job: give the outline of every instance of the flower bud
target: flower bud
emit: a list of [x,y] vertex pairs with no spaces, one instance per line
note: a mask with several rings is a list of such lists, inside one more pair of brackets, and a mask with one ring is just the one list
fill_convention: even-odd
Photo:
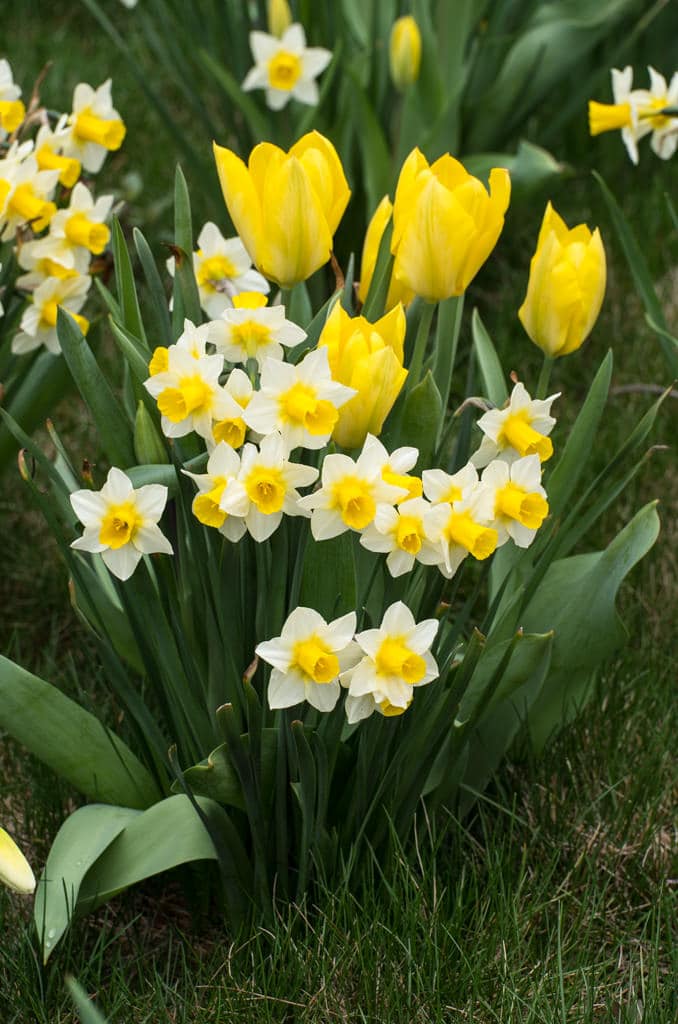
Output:
[[527,293],[518,315],[530,339],[552,358],[569,354],[580,347],[592,329],[600,311],[604,295],[606,280],[606,257],[598,228],[592,231],[583,223],[570,230],[548,202],[543,220],[535,253],[531,261]]
[[4,829],[0,827],[0,881],[13,890],[22,894],[31,894],[35,889],[35,878],[32,870],[26,859],[14,841]]
[[392,80],[398,90],[403,91],[416,82],[419,75],[422,44],[420,30],[413,16],[409,15],[397,19],[393,25],[390,38],[390,67]]
[[293,19],[289,4],[286,0],[268,0],[267,13],[268,29],[271,34],[277,37],[282,37],[286,30],[292,23]]

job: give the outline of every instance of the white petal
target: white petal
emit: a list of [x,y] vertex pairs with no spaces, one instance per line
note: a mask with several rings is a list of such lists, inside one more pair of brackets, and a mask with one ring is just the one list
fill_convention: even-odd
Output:
[[142,557],[141,551],[137,550],[133,545],[129,543],[118,549],[114,550],[109,548],[102,552],[102,559],[111,572],[118,578],[123,581],[127,580],[133,573]]
[[356,627],[357,620],[356,613],[353,611],[333,621],[327,625],[324,635],[325,640],[334,652],[338,652],[347,646],[352,640]]
[[309,704],[319,711],[324,713],[331,712],[334,708],[339,698],[341,690],[339,682],[335,680],[329,683],[319,684],[308,681],[305,686],[305,697]]
[[291,662],[291,646],[290,642],[281,636],[267,641],[261,642],[255,649],[255,653],[264,661],[283,673],[287,672]]
[[314,78],[322,73],[332,60],[332,51],[319,47],[311,47],[306,50],[302,58],[304,79]]
[[385,612],[382,620],[381,629],[384,633],[397,636],[407,634],[415,625],[415,621],[411,611],[403,602],[397,601],[390,606]]
[[70,495],[71,504],[76,514],[82,523],[86,526],[99,526],[107,507],[107,502],[102,496],[100,492],[94,492],[87,489],[83,489],[75,492]]
[[304,683],[297,674],[284,673],[274,669],[271,674],[267,696],[270,709],[277,709],[291,707],[302,702],[305,698],[305,690]]
[[141,486],[135,493],[135,502],[138,512],[146,519],[157,522],[161,516],[166,505],[168,493],[168,489],[166,485],[152,484]]
[[173,549],[171,544],[156,525],[147,525],[138,528],[133,537],[134,546],[139,551],[145,554],[160,553],[173,554]]
[[107,502],[114,503],[121,503],[131,499],[133,494],[133,486],[131,481],[127,475],[121,470],[113,466],[109,471],[106,481],[101,491],[101,495]]

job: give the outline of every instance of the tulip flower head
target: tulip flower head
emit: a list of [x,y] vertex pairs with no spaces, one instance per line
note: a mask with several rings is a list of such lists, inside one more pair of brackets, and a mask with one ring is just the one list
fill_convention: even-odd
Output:
[[393,25],[390,38],[389,51],[391,76],[397,89],[403,91],[418,80],[420,67],[422,44],[421,33],[414,17],[410,15],[398,18]]
[[67,122],[70,130],[63,144],[63,154],[78,159],[85,170],[91,173],[97,173],[101,168],[108,152],[120,149],[126,133],[126,128],[117,111],[112,107],[111,80],[109,79],[95,90],[86,83],[79,83],[74,90],[72,111]]
[[527,293],[518,315],[531,340],[552,358],[569,354],[581,346],[593,328],[603,302],[606,283],[606,258],[600,233],[597,227],[593,232],[583,223],[569,230],[549,202],[546,208],[535,253],[531,261]]
[[266,297],[257,291],[242,293],[233,297],[233,306],[223,310],[219,318],[209,322],[209,340],[229,362],[246,364],[250,359],[256,360],[260,370],[267,359],[279,361],[283,359],[283,346],[292,347],[306,339],[306,331],[285,318],[285,307],[281,305],[266,307]]
[[244,91],[262,88],[266,89],[266,101],[269,108],[276,111],[282,109],[292,97],[305,104],[315,106],[320,98],[315,78],[324,71],[332,58],[331,51],[318,47],[307,47],[305,33],[302,24],[294,23],[288,26],[280,37],[259,31],[250,32],[250,45],[255,65],[248,73],[241,85]]
[[149,484],[135,490],[129,477],[120,469],[112,467],[103,488],[98,492],[87,489],[76,491],[70,497],[72,507],[85,528],[82,536],[71,543],[71,547],[77,550],[101,554],[104,562],[113,575],[124,581],[132,575],[143,554],[160,553],[173,554],[172,547],[157,525],[166,505],[168,489],[165,485]]
[[547,461],[553,455],[553,446],[549,436],[557,420],[549,414],[554,400],[559,397],[559,392],[543,400],[532,400],[523,384],[519,382],[514,387],[506,407],[502,409],[493,409],[485,413],[478,421],[478,426],[485,435],[479,448],[469,460],[475,467],[482,468],[495,458],[499,458],[509,463],[529,455],[538,454],[541,463]]
[[318,348],[326,348],[333,379],[355,390],[355,397],[343,406],[332,435],[336,443],[347,449],[361,446],[368,434],[378,435],[407,377],[407,371],[403,366],[406,321],[402,305],[398,305],[378,321],[371,323],[361,316],[351,317],[337,301],[318,339]]
[[62,278],[48,277],[33,292],[32,300],[23,313],[19,331],[12,340],[12,353],[21,354],[34,350],[43,344],[50,353],[57,355],[61,350],[56,330],[58,309],[62,308],[72,316],[84,335],[89,330],[89,321],[78,313],[85,303],[92,279],[87,275],[77,275]]
[[261,143],[252,150],[247,166],[234,152],[215,144],[214,149],[220,183],[231,220],[258,270],[266,277],[287,289],[307,278],[331,258],[332,239],[347,205],[350,193],[339,157],[330,141],[315,131],[305,135],[292,146],[288,153],[269,143]]
[[485,469],[481,478],[481,484],[493,492],[493,527],[498,532],[498,547],[510,538],[518,547],[525,548],[530,546],[549,511],[545,490],[541,485],[541,463],[537,454],[516,460],[511,465],[501,460],[492,461]]
[[357,665],[342,675],[341,684],[347,687],[346,712],[349,723],[354,723],[370,715],[376,710],[388,717],[401,715],[411,705],[415,688],[426,685],[438,677],[438,665],[429,651],[439,627],[438,619],[427,619],[417,625],[410,610],[401,602],[396,602],[385,611],[380,627],[356,634],[355,640],[364,655]]
[[314,609],[298,606],[287,618],[279,637],[260,643],[255,650],[258,656],[273,667],[268,689],[268,702],[271,709],[291,707],[305,700],[320,712],[332,712],[340,696],[339,674],[356,665],[363,652],[352,640],[356,625],[356,615],[354,611],[329,623]]
[[661,159],[669,159],[674,153],[678,144],[678,115],[674,112],[678,106],[678,72],[674,73],[668,87],[664,77],[653,68],[648,66],[650,89],[632,89],[633,70],[630,65],[621,70],[615,69],[611,70],[614,104],[607,104],[590,101],[588,110],[590,134],[594,136],[606,131],[621,130],[622,139],[632,162],[638,165],[638,141],[646,135],[651,134],[651,148]]
[[27,895],[34,892],[36,883],[33,872],[25,857],[14,841],[6,831],[0,827],[0,882],[16,892]]
[[391,250],[395,257],[393,273],[397,281],[428,301],[435,302],[463,293],[493,249],[501,232],[510,196],[510,179],[507,169],[494,168],[489,175],[489,192],[481,182],[466,171],[462,164],[446,153],[430,166],[421,151],[414,149],[401,169],[394,202]]

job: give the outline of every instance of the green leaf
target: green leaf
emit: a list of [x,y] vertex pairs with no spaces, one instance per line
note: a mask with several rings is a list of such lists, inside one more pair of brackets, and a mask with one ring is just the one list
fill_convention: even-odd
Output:
[[[227,745],[223,743],[211,752],[208,759],[184,771],[184,779],[194,795],[208,797],[218,802],[244,810],[245,803],[241,785],[229,754]],[[273,792],[277,743],[277,731],[272,728],[264,728],[261,733],[261,757],[260,766],[262,797],[266,800]],[[241,738],[247,749],[249,743],[248,736],[244,734]]]
[[475,350],[482,378],[486,396],[496,407],[502,407],[508,398],[508,392],[502,366],[491,339],[483,324],[477,309],[474,309],[472,317],[472,332]]
[[[441,428],[443,427],[448,404],[455,364],[464,304],[464,295],[451,297],[439,304],[434,354],[433,374],[441,397],[443,410],[443,417],[441,421]],[[439,444],[442,428],[437,438]]]
[[202,319],[199,295],[193,267],[193,231],[189,191],[182,169],[177,165],[175,176],[174,203],[175,227],[175,303],[178,290],[184,315],[197,325],[201,323]]
[[147,770],[126,745],[96,718],[54,687],[4,657],[0,657],[0,726],[53,770],[85,795],[100,802],[123,805],[133,808],[145,808],[159,797],[158,788]]
[[299,601],[299,605],[312,607],[329,621],[356,608],[356,586],[353,559],[353,548],[351,534],[347,532],[326,541],[308,543],[305,549]]
[[[139,340],[117,322],[111,315],[109,323],[114,339],[136,382],[142,385],[149,377],[149,356]],[[155,407],[155,401],[148,395],[152,406]]]
[[118,299],[122,316],[122,324],[131,333],[142,340],[146,345],[146,339],[137,296],[133,270],[125,239],[118,219],[113,217],[112,230],[112,243]]
[[440,394],[432,373],[429,369],[422,381],[408,393],[403,407],[400,431],[400,437],[409,444],[419,449],[418,465],[421,469],[430,465],[444,417],[444,411]]
[[66,978],[66,985],[80,1018],[81,1024],[109,1024],[108,1020],[104,1017],[88,997],[85,991],[75,979],[71,978]]
[[[25,375],[3,402],[4,408],[29,435],[73,388],[73,381],[67,364],[64,359],[43,351],[37,356]],[[0,473],[16,454],[18,446],[13,436],[4,424],[0,428]]]
[[262,141],[270,139],[271,131],[269,123],[266,117],[260,110],[255,100],[247,93],[243,92],[242,87],[224,65],[215,60],[213,56],[205,50],[200,50],[198,54],[199,60],[220,86],[230,101],[244,116],[253,138]]
[[99,434],[105,453],[112,464],[123,470],[136,463],[131,424],[114,395],[105,376],[99,367],[94,356],[79,327],[70,315],[59,307],[57,318],[57,331],[63,353],[77,387],[90,410]]
[[518,190],[529,192],[541,188],[563,174],[566,169],[565,165],[557,161],[549,151],[525,140],[520,140],[516,154],[502,153],[477,153],[463,158],[463,163],[469,173],[487,182],[492,169],[498,167],[506,168],[510,174],[512,192]]
[[160,345],[169,345],[172,339],[171,328],[168,306],[168,298],[149,245],[141,231],[136,226],[133,230],[134,242],[146,279],[150,301],[148,305],[147,316],[151,330],[150,350]]
[[104,804],[91,804],[78,809],[65,820],[54,839],[36,892],[34,908],[34,921],[42,949],[43,963],[47,962],[69,925],[74,913],[82,880],[92,865],[128,823],[142,811]]

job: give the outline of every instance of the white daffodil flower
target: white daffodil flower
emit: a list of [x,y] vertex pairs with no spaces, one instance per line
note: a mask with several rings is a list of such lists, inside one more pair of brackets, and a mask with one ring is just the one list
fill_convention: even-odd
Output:
[[492,492],[494,508],[492,526],[498,532],[498,547],[510,537],[518,547],[525,548],[530,546],[549,511],[546,493],[541,484],[541,465],[538,455],[531,455],[509,464],[501,460],[492,461],[483,471],[481,484]]
[[392,577],[397,577],[411,571],[416,561],[430,565],[437,565],[442,560],[439,543],[442,531],[448,519],[448,509],[442,505],[433,506],[421,497],[401,501],[397,506],[378,504],[374,522],[365,529],[360,538],[361,545],[374,552],[388,552],[386,564]]
[[165,485],[149,484],[135,490],[129,477],[120,469],[114,467],[109,470],[106,482],[99,492],[85,489],[73,493],[70,497],[72,507],[85,528],[82,536],[71,543],[71,547],[77,550],[100,554],[108,569],[119,579],[124,581],[132,575],[143,554],[160,553],[173,554],[172,547],[157,525],[166,505],[168,490]]
[[56,206],[51,200],[59,178],[58,170],[41,171],[32,152],[33,144],[29,142],[21,145],[14,143],[4,159],[0,161],[0,240],[5,241],[14,238],[17,228],[28,223],[36,233],[42,231],[49,223],[56,212]]
[[[91,261],[89,250],[79,247],[75,249],[69,248],[64,253],[60,242],[55,243],[49,234],[42,238],[23,243],[17,247],[17,258],[19,265],[28,272],[21,275],[16,280],[17,287],[29,291],[34,291],[49,278],[72,279],[87,274]],[[60,258],[66,258],[71,265],[64,265]],[[59,259],[52,258],[56,249]]]
[[271,709],[292,707],[305,700],[320,712],[332,712],[340,696],[339,674],[351,668],[361,659],[362,651],[352,640],[356,625],[356,613],[351,612],[329,623],[314,609],[298,606],[287,618],[279,637],[260,643],[255,650],[256,654],[273,667],[268,688],[268,702]]
[[27,860],[12,838],[4,829],[0,826],[0,882],[16,892],[27,895],[34,893],[36,884],[33,872]]
[[110,231],[105,222],[109,216],[114,199],[113,195],[104,195],[95,200],[87,187],[79,182],[75,186],[71,194],[68,208],[58,210],[50,222],[49,239],[54,248],[50,256],[55,262],[60,262],[65,266],[70,267],[74,265],[73,252],[83,249],[96,256],[103,252],[110,238]]
[[221,502],[230,483],[237,479],[241,468],[240,457],[226,442],[220,442],[211,453],[207,463],[206,473],[195,474],[183,469],[184,474],[192,479],[198,487],[198,493],[192,502],[192,513],[204,525],[218,529],[229,541],[236,542],[243,536],[247,529],[244,517],[249,509],[245,496],[241,494],[241,502],[238,515],[229,514],[221,508]]
[[79,83],[74,90],[72,112],[67,120],[69,130],[63,141],[62,152],[66,155],[78,159],[85,170],[91,173],[97,173],[101,168],[108,152],[119,149],[125,137],[126,127],[112,104],[111,89],[111,78],[96,89],[85,83]]
[[482,468],[495,458],[510,462],[531,454],[537,454],[543,463],[553,455],[553,446],[549,436],[557,420],[550,415],[551,406],[554,400],[561,396],[559,392],[543,400],[532,399],[520,381],[514,387],[506,408],[491,410],[481,416],[477,424],[485,435],[479,448],[472,456],[470,461],[476,468]]
[[368,716],[376,709],[388,717],[403,713],[412,702],[415,687],[426,685],[438,677],[438,665],[429,651],[439,627],[438,619],[429,619],[417,624],[410,610],[401,602],[396,602],[385,611],[380,627],[358,633],[354,639],[365,655],[355,667],[342,674],[341,683],[348,688],[346,707],[348,721],[352,724]]
[[66,125],[66,116],[59,120],[54,130],[48,124],[40,126],[35,141],[35,157],[40,170],[59,170],[59,182],[66,188],[73,188],[81,175],[81,166],[80,161],[72,157],[66,157],[61,154],[68,135],[68,129]]
[[272,535],[280,524],[283,515],[308,515],[301,506],[297,487],[309,486],[317,480],[318,472],[316,468],[290,462],[287,458],[287,448],[280,433],[272,433],[262,439],[259,449],[252,443],[245,444],[241,456],[241,469],[237,480],[228,486],[220,502],[221,509],[231,515],[244,517],[248,531],[255,541],[262,542]]
[[421,498],[423,491],[422,479],[408,472],[413,469],[419,457],[419,452],[417,448],[409,446],[399,448],[389,455],[382,471],[382,477],[386,483],[403,488],[407,493],[395,504],[415,498]]
[[661,113],[665,109],[675,109],[678,104],[678,71],[674,74],[668,87],[664,76],[649,66],[650,89],[632,89],[633,70],[630,65],[621,70],[611,69],[614,104],[589,103],[589,113],[591,134],[596,135],[604,131],[620,129],[623,141],[632,162],[637,165],[639,158],[637,142],[648,134],[652,134],[651,147],[656,154],[663,159],[669,159],[674,153],[678,144],[678,116]]
[[14,81],[11,68],[9,62],[5,59],[0,59],[0,141],[17,129],[25,117],[25,105],[20,101],[21,89]]
[[35,290],[29,303],[23,313],[19,331],[12,340],[11,351],[16,354],[23,354],[44,345],[50,353],[58,355],[61,351],[56,329],[58,308],[62,308],[73,317],[84,335],[89,330],[89,321],[78,313],[86,301],[92,278],[86,274],[64,278],[48,277]]
[[479,479],[477,471],[473,465],[469,462],[456,473],[451,475],[439,469],[426,470],[422,473],[423,489],[427,499],[434,505],[442,503],[452,504],[465,498],[469,497],[478,484]]
[[213,441],[208,441],[208,447],[213,443],[225,442],[234,449],[240,448],[244,443],[248,429],[247,424],[243,418],[244,412],[252,398],[254,391],[251,381],[244,371],[237,367],[230,373],[224,385],[224,389],[230,401],[230,412],[221,419],[213,423],[212,431]]
[[494,511],[493,494],[490,489],[479,483],[466,493],[465,497],[451,503],[438,504],[436,508],[447,510],[447,517],[442,528],[439,541],[441,557],[437,567],[446,578],[451,578],[457,570],[462,561],[470,554],[477,560],[484,560],[494,552],[498,543],[498,533],[491,525]]
[[268,358],[264,360],[259,389],[253,396],[242,416],[247,425],[263,436],[276,430],[280,432],[289,450],[299,447],[315,450],[325,446],[338,419],[338,410],[356,394],[355,390],[332,380],[326,347],[310,351],[298,364],[293,365]]
[[306,331],[285,318],[285,307],[281,305],[266,307],[266,297],[258,292],[245,292],[233,297],[233,307],[224,309],[220,318],[209,322],[209,339],[226,360],[233,363],[246,363],[250,359],[255,359],[261,371],[265,359],[283,360],[283,348],[297,345],[306,338]]
[[322,466],[321,489],[299,500],[300,507],[311,512],[311,531],[315,540],[327,540],[339,535],[349,529],[360,532],[373,522],[379,504],[392,504],[408,496],[408,489],[387,483],[383,477],[383,471],[389,460],[388,452],[377,438],[368,434],[362,451],[356,461],[343,454],[330,454],[325,457]]
[[327,66],[333,57],[331,51],[318,47],[307,47],[305,33],[302,24],[294,23],[286,29],[281,38],[259,31],[250,32],[250,46],[255,63],[241,85],[244,91],[262,88],[266,89],[266,102],[271,110],[281,110],[292,97],[302,103],[315,106],[319,99],[319,91],[315,79]]

